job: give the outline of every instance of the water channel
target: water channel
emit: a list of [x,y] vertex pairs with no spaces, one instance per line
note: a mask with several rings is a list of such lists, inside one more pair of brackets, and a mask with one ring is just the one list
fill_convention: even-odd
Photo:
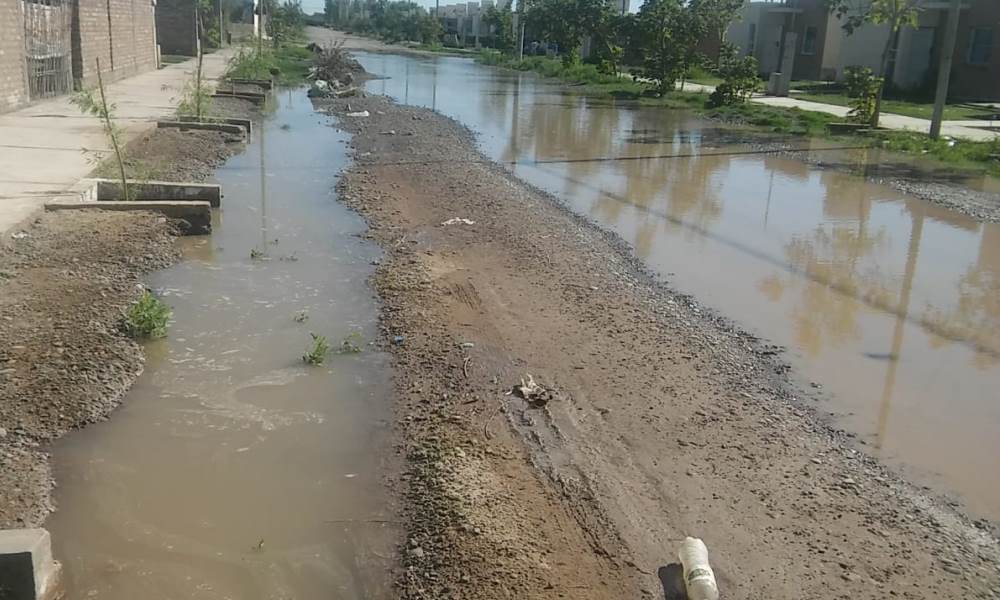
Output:
[[[300,360],[313,332],[327,336],[334,347],[354,332],[371,341],[376,333],[377,305],[366,283],[379,249],[359,237],[364,221],[338,204],[332,189],[338,172],[347,165],[346,135],[329,126],[301,91],[277,93],[277,110],[257,129],[255,142],[216,173],[226,192],[212,236],[183,238],[184,261],[151,277],[150,286],[174,308],[169,337],[146,345],[147,368],[112,419],[64,437],[52,450],[59,508],[48,521],[57,557],[64,564],[69,597],[109,599],[283,600],[293,598],[389,598],[387,573],[394,540],[386,524],[369,522],[388,513],[384,490],[390,410],[388,360],[369,346],[360,354],[332,355],[322,367],[308,367]],[[251,260],[252,248],[264,255]],[[304,310],[305,322],[293,318]]]
[[[823,391],[823,409],[830,411],[839,425],[857,434],[871,451],[941,491],[957,493],[973,512],[1000,520],[1000,480],[987,474],[1000,471],[1000,225],[987,225],[851,174],[812,167],[798,160],[760,153],[733,141],[733,133],[684,113],[573,94],[563,85],[525,74],[481,66],[461,57],[423,58],[361,53],[358,57],[369,71],[388,78],[368,82],[370,92],[387,94],[404,103],[431,107],[462,122],[477,133],[484,153],[507,164],[517,176],[560,197],[573,209],[621,235],[647,264],[677,287],[765,339],[784,347],[797,372]],[[826,160],[864,167],[899,160],[870,150],[822,152]],[[998,182],[988,178],[969,183],[980,188],[1000,190]],[[830,142],[814,141],[808,147],[827,148]]]

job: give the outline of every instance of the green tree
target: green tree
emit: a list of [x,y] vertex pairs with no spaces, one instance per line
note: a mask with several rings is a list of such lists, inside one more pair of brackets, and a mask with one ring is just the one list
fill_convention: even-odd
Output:
[[609,0],[534,0],[527,4],[525,14],[526,22],[536,34],[558,45],[563,64],[568,66],[579,61],[578,49],[584,36],[598,34],[602,23],[613,14],[613,8]]
[[516,43],[513,32],[513,17],[512,12],[509,6],[499,11],[495,6],[490,6],[485,13],[485,21],[492,28],[494,36],[494,47],[504,53],[510,53],[515,49]]
[[337,13],[338,5],[336,0],[324,0],[324,20],[327,25],[333,25],[337,20]]
[[637,17],[637,36],[632,40],[642,48],[644,75],[655,81],[660,94],[664,94],[672,90],[677,80],[685,77],[690,68],[694,65],[698,57],[697,46],[704,30],[704,22],[695,12],[692,6],[680,0],[648,0],[641,7]]
[[877,128],[880,117],[881,105],[886,83],[886,73],[891,53],[902,29],[906,27],[917,27],[918,17],[925,0],[824,0],[830,11],[843,21],[842,27],[849,35],[864,24],[879,25],[887,25],[890,31],[883,48],[878,74],[878,89],[875,99],[875,103],[870,125]]
[[706,34],[715,38],[721,43],[725,42],[725,34],[730,24],[737,19],[745,2],[741,0],[690,0],[689,6],[701,22],[703,30]]

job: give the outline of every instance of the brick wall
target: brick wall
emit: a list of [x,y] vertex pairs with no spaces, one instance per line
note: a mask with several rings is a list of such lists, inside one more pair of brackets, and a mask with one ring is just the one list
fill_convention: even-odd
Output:
[[100,59],[101,71],[106,83],[156,68],[156,61],[154,7],[151,0],[77,0],[73,30],[73,74],[77,84],[83,87],[90,87],[97,83],[96,60]]
[[156,30],[162,54],[197,56],[197,36],[195,4],[194,0],[159,0],[156,9]]
[[24,41],[23,35],[24,23],[21,11],[21,0],[0,0],[0,112],[9,110],[27,101],[28,97],[27,83],[25,74]]

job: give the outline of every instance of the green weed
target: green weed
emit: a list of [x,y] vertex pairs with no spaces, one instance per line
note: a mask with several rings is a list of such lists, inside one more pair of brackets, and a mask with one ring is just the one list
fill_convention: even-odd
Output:
[[147,290],[142,296],[124,315],[124,331],[133,338],[157,338],[165,336],[168,321],[171,315],[169,307]]
[[344,354],[347,353],[354,354],[362,352],[361,344],[363,343],[363,338],[360,331],[353,331],[343,339],[340,349],[340,353]]
[[307,351],[302,357],[303,361],[307,364],[312,365],[321,365],[330,351],[330,347],[325,336],[318,335],[314,333],[310,333],[312,340],[311,345]]

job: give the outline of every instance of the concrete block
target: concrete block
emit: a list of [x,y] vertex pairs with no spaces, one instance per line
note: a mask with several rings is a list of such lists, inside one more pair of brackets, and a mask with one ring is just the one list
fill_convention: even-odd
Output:
[[256,104],[263,105],[266,100],[266,94],[262,93],[248,92],[235,92],[220,90],[222,91],[217,90],[211,97],[228,98],[234,98],[246,100],[253,102]]
[[182,130],[201,130],[218,131],[238,135],[242,137],[246,137],[246,132],[241,126],[227,123],[217,122],[179,121],[170,120],[168,121],[157,121],[157,128],[177,128]]
[[230,78],[225,81],[236,84],[253,85],[263,88],[261,89],[271,90],[273,87],[273,80],[254,79],[234,78]]
[[129,211],[134,210],[155,212],[171,218],[179,219],[185,221],[189,226],[185,233],[190,235],[211,233],[211,205],[206,201],[155,200],[151,201],[138,200],[124,201],[83,201],[57,200],[45,203],[45,210],[49,211],[66,210],[106,210]]
[[57,597],[61,569],[59,563],[53,560],[49,533],[44,529],[16,529],[12,530],[0,530],[0,600],[52,600]]
[[[222,194],[221,186],[217,184],[165,182],[163,181],[129,181],[129,188],[131,199],[139,201],[206,201],[213,207],[220,207]],[[122,200],[120,181],[112,179],[88,179],[95,187],[94,193],[83,195],[83,199],[101,201],[117,201]]]
[[[251,119],[233,118],[216,118],[211,117],[202,119],[202,122],[218,122],[241,126],[246,132],[246,140],[249,144],[252,140],[253,122]],[[197,117],[189,116],[179,116],[176,120],[187,122],[198,121]]]

